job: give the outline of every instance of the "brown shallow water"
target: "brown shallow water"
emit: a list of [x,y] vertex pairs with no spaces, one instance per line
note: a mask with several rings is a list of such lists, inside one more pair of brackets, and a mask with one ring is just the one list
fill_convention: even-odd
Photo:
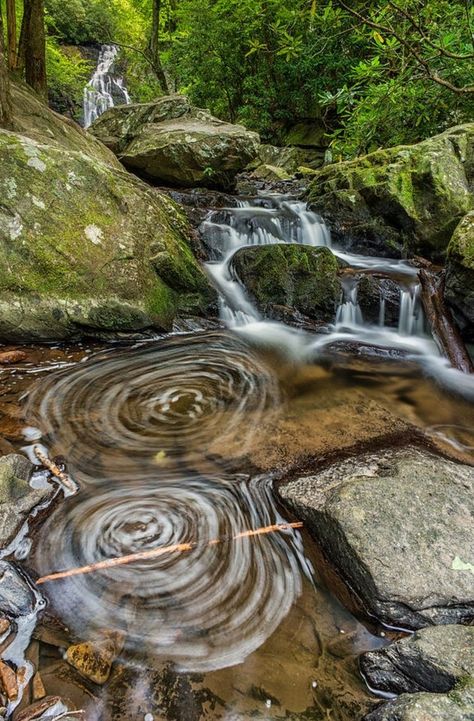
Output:
[[[375,701],[357,671],[357,655],[387,641],[384,629],[365,626],[336,599],[332,576],[306,531],[289,531],[233,542],[232,536],[249,529],[292,520],[278,504],[272,491],[274,479],[365,448],[415,442],[432,444],[441,452],[470,463],[474,462],[474,407],[425,377],[417,366],[402,360],[362,359],[338,352],[317,365],[296,365],[275,355],[260,356],[225,331],[174,337],[129,348],[90,346],[26,348],[27,360],[1,369],[0,418],[1,452],[30,447],[37,428],[50,455],[63,455],[81,488],[77,496],[63,500],[37,534],[34,551],[25,564],[39,575],[162,545],[194,543],[191,551],[42,586],[49,603],[48,612],[69,628],[66,634],[47,616],[37,631],[41,674],[47,693],[70,696],[78,707],[88,706],[87,718],[111,721],[166,719],[279,719],[295,713],[302,719],[359,719]],[[73,639],[91,640],[106,629],[125,634],[125,646],[104,688],[85,681],[62,660],[63,648]]]

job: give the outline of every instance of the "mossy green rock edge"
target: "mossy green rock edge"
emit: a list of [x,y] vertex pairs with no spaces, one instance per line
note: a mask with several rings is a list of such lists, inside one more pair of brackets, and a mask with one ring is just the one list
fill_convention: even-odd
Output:
[[329,165],[315,172],[309,186],[307,198],[313,208],[322,214],[330,222],[338,239],[355,249],[370,250],[385,255],[405,255],[422,254],[434,260],[443,259],[452,233],[463,216],[474,208],[474,122],[452,128],[439,135],[412,146],[401,146],[380,150],[354,160]]
[[110,151],[95,154],[59,146],[53,137],[50,145],[15,133],[0,130],[0,337],[4,341],[32,340],[49,341],[74,337],[156,329],[169,330],[177,314],[203,314],[216,296],[192,253],[188,240],[188,226],[179,205],[106,160]]
[[298,244],[276,244],[267,246],[256,246],[241,249],[234,255],[231,266],[232,273],[241,281],[263,315],[274,319],[287,318],[287,309],[291,309],[314,321],[321,323],[334,322],[336,309],[341,297],[342,290],[340,280],[338,276],[339,264],[337,259],[328,248],[303,246]]
[[463,334],[467,340],[474,341],[474,211],[470,211],[461,221],[457,227],[448,246],[445,294]]

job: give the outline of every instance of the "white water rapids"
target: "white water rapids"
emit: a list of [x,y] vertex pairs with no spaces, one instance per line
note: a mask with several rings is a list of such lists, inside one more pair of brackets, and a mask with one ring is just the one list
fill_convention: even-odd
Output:
[[84,127],[88,128],[100,115],[110,108],[118,104],[129,104],[131,100],[122,78],[114,73],[114,67],[119,51],[115,45],[103,45],[99,55],[96,69],[91,79],[84,89],[83,108]]
[[[238,206],[210,212],[201,229],[205,242],[211,250],[212,259],[206,266],[220,293],[220,315],[226,325],[253,343],[273,347],[301,361],[312,362],[327,347],[338,342],[355,343],[403,352],[407,358],[417,361],[429,375],[448,387],[470,398],[474,397],[474,378],[455,370],[441,354],[427,327],[422,308],[417,268],[405,260],[353,254],[333,245],[329,230],[321,218],[307,208],[306,204],[280,195],[273,195],[240,202]],[[365,321],[357,299],[357,280],[344,280],[344,292],[332,323],[324,334],[303,332],[279,322],[264,320],[239,281],[232,273],[232,259],[239,249],[249,246],[274,244],[278,243],[296,243],[311,246],[326,246],[346,265],[361,272],[391,278],[400,285],[400,307],[397,327],[390,327],[385,321],[385,300],[380,296],[379,323],[375,324]]]

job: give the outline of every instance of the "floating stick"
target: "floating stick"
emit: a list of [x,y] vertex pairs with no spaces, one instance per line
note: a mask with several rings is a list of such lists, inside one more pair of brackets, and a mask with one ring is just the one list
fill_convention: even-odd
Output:
[[60,470],[58,466],[43,453],[38,445],[35,445],[33,449],[35,455],[44,467],[48,469],[51,473],[54,476],[59,480],[61,485],[71,493],[76,493],[78,489],[76,485],[67,474]]
[[[110,559],[106,559],[89,565],[58,572],[39,578],[36,582],[37,586],[46,583],[44,582],[52,581],[114,567],[128,564],[137,561],[146,560],[158,557],[167,553],[188,551],[197,546],[197,542],[191,543],[177,544]],[[302,528],[303,522],[292,522],[294,523],[278,524],[241,532],[233,536],[231,540],[235,540],[248,537],[267,534],[292,528]],[[220,538],[208,542],[208,546],[214,545],[223,542]]]

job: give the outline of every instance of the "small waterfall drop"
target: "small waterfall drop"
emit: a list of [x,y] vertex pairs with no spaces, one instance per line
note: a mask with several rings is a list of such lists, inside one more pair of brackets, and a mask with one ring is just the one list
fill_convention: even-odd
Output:
[[84,89],[83,106],[84,127],[88,128],[98,117],[108,109],[118,104],[128,104],[132,101],[124,84],[123,78],[114,74],[114,65],[120,50],[114,45],[105,45],[101,47],[96,69],[91,79]]

